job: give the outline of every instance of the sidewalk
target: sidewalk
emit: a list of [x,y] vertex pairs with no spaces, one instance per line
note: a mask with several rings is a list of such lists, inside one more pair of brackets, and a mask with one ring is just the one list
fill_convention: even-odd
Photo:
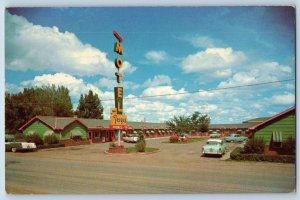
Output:
[[[234,149],[231,150],[226,152],[220,159],[221,160],[226,160],[230,159],[230,154]],[[239,147],[243,148],[246,142],[243,142],[239,144],[234,148]]]

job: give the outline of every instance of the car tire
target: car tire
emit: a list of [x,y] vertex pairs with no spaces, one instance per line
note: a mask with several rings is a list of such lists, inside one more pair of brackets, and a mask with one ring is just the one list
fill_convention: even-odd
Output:
[[17,148],[13,147],[11,148],[12,152],[15,152],[13,153],[17,152]]

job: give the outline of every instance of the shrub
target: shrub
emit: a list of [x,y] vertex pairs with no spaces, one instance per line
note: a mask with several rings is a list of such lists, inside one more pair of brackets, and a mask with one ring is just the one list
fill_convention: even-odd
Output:
[[250,154],[253,153],[260,154],[264,152],[265,144],[263,138],[253,138],[249,140],[248,140],[245,145],[243,151],[240,152],[242,153]]
[[176,143],[180,140],[179,139],[178,135],[174,134],[175,135],[170,136],[169,141],[170,139],[170,143]]
[[142,132],[137,133],[139,134],[139,139],[136,145],[135,146],[135,147],[138,153],[139,152],[145,152],[146,144],[146,140],[145,142],[144,136]]
[[138,132],[139,140],[139,141],[142,140],[144,140],[144,133],[141,131]]
[[44,137],[44,142],[47,144],[58,144],[59,142],[59,141],[55,134],[50,134],[52,135],[48,135]]
[[32,142],[36,144],[37,146],[42,145],[43,145],[44,142],[43,141],[40,136],[36,133],[32,133],[34,134],[27,135],[25,138],[26,142]]
[[289,155],[295,155],[296,147],[296,141],[293,137],[289,137],[287,140],[282,143],[282,148],[278,150],[279,155],[280,154]]
[[144,140],[140,140],[136,143],[135,147],[138,153],[139,152],[145,152],[146,145],[146,141]]
[[20,141],[18,142],[25,141],[25,137],[23,133],[18,133],[16,134],[15,135],[15,141]]
[[255,154],[247,154],[241,153],[242,148],[241,147],[237,147],[231,152],[230,157],[232,160],[247,161],[266,161],[271,162],[290,163],[295,163],[295,156],[293,155],[273,155]]

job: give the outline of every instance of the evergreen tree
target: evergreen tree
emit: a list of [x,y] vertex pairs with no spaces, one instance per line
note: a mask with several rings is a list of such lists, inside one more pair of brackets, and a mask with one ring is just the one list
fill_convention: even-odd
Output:
[[90,118],[103,119],[103,107],[101,104],[101,102],[97,94],[95,93],[94,95],[93,93],[90,89],[87,95],[86,93],[83,97],[83,94],[81,94],[78,106],[76,112],[76,113],[78,116],[79,117],[86,118]]
[[66,116],[64,117],[72,116],[73,114],[71,99],[69,95],[69,90],[63,86],[57,87],[53,85],[51,86],[45,86],[33,88],[24,88],[23,92],[15,94],[5,93],[5,127],[6,133],[11,134],[17,133],[19,128],[23,125],[30,119],[37,115],[60,116]]

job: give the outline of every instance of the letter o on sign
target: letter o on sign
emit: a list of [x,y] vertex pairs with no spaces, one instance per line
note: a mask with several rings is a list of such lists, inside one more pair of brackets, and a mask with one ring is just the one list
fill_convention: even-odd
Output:
[[119,70],[122,66],[122,64],[123,64],[121,59],[119,58],[121,57],[117,57],[115,60],[115,65]]

